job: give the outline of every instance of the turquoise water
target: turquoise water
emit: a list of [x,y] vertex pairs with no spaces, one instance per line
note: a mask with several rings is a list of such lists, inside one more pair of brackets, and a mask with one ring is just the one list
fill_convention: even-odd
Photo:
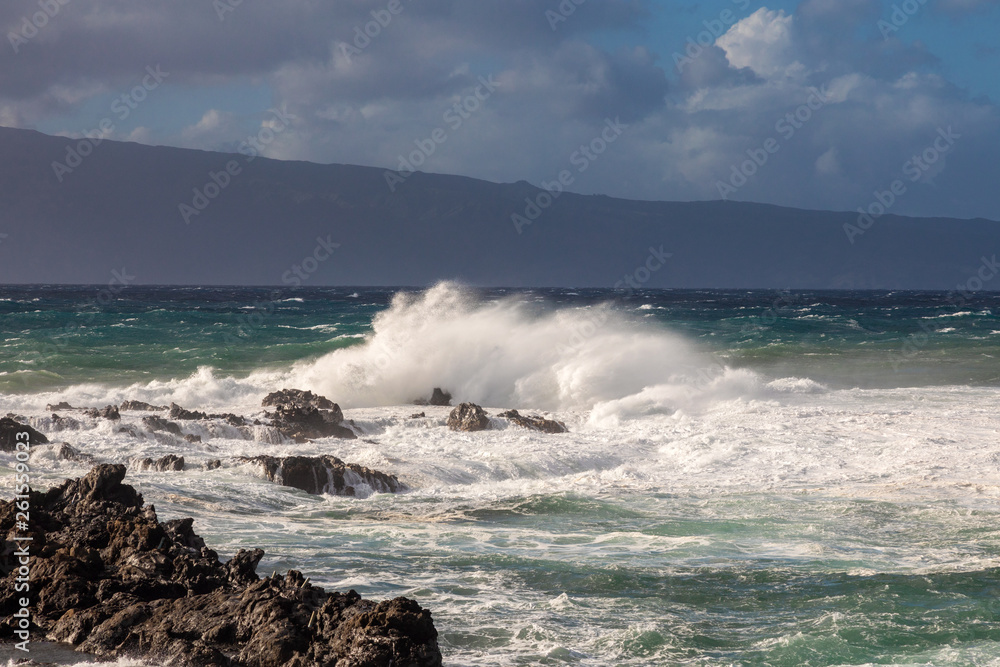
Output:
[[[472,291],[448,285],[393,301],[394,290],[128,289],[100,308],[77,310],[76,305],[100,294],[99,288],[3,288],[0,402],[48,433],[108,462],[179,452],[189,463],[181,473],[128,473],[163,519],[194,515],[196,529],[222,554],[257,545],[268,552],[258,570],[296,568],[323,585],[378,598],[406,594],[432,610],[447,665],[1000,665],[1000,320],[1000,295],[925,293],[646,292],[630,295],[585,290]],[[259,416],[260,397],[281,385],[313,389],[340,402],[361,433],[359,440],[272,446],[206,425],[184,424],[204,437],[201,444],[116,433],[109,425],[72,413],[80,428],[54,431],[44,404],[102,405],[130,398]],[[314,496],[272,484],[227,457],[256,453],[330,454],[395,473],[414,489],[407,494],[356,499]],[[405,404],[439,384],[497,414],[506,407],[548,414],[568,423],[570,434],[527,433],[497,418],[494,431],[458,435],[443,426],[448,409]],[[86,471],[39,450],[35,461],[41,485]],[[224,467],[208,472],[201,463],[222,458]]]

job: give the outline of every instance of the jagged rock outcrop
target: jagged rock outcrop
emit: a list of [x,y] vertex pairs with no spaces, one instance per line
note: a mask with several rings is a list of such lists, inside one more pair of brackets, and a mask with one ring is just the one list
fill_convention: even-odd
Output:
[[[81,479],[71,480],[44,493],[31,492],[32,618],[31,637],[64,642],[105,659],[129,657],[157,663],[194,667],[319,667],[324,664],[345,667],[440,667],[441,657],[431,615],[414,601],[402,598],[377,603],[361,599],[357,592],[329,593],[312,585],[297,571],[260,579],[254,570],[264,553],[259,549],[241,551],[224,564],[194,531],[191,518],[160,523],[152,506],[143,506],[142,496],[122,482],[126,472],[124,465],[100,465]],[[0,534],[6,538],[0,560],[0,573],[6,580],[0,590],[0,639],[12,639],[19,595],[14,586],[17,558],[13,558],[16,508],[14,502],[0,502]]]
[[136,400],[126,400],[121,403],[119,407],[119,411],[164,411],[168,409],[166,406],[155,406],[145,402]]
[[[45,435],[36,430],[30,426],[21,423],[10,417],[0,418],[0,450],[5,451],[15,451],[17,442],[26,442],[30,445],[41,444],[47,444],[48,440]],[[28,432],[28,440],[20,439],[17,438],[18,434],[23,432]]]
[[185,458],[170,454],[159,459],[145,458],[137,461],[137,466],[139,470],[170,471],[183,471],[185,468]]
[[312,494],[324,494],[348,496],[367,495],[367,487],[375,492],[386,493],[394,493],[407,489],[395,476],[377,471],[355,464],[348,464],[333,456],[323,455],[316,457],[295,456],[282,458],[270,456],[242,457],[236,460],[247,463],[254,463],[262,466],[268,479],[280,484],[300,489]]
[[[81,422],[71,417],[64,417],[52,412],[50,420],[51,422],[52,430],[60,431],[65,430],[78,430],[83,426]],[[37,419],[36,423],[42,421]]]
[[271,425],[278,430],[286,437],[298,442],[327,437],[353,439],[357,437],[351,429],[341,425],[343,421],[343,414],[340,407],[325,397],[316,395],[311,392],[292,389],[284,389],[268,395],[262,402],[263,407],[274,406],[275,412],[266,414],[272,421]]
[[174,435],[183,436],[179,425],[175,423],[158,416],[148,416],[141,419],[144,426],[151,431],[165,431]]
[[94,418],[102,418],[114,421],[118,421],[121,419],[118,407],[111,404],[100,409],[96,408],[89,408],[84,410],[84,415]]
[[186,410],[175,403],[171,403],[169,407],[169,413],[168,418],[175,420],[188,420],[207,419],[208,415],[203,412]]
[[452,395],[448,392],[443,391],[440,387],[435,387],[432,392],[432,396],[429,400],[422,398],[417,399],[413,401],[414,405],[451,406]]
[[431,400],[430,398],[429,404],[433,406],[451,406],[452,395],[448,392],[443,391],[441,388],[435,387],[433,390]]
[[56,404],[47,404],[45,410],[48,412],[52,412],[58,410],[75,410],[76,408],[72,407],[67,401],[61,401]]
[[451,411],[447,421],[448,426],[451,430],[464,431],[478,431],[490,428],[490,421],[486,412],[479,406],[473,403],[462,403]]
[[319,395],[314,394],[310,391],[304,391],[296,389],[284,389],[268,394],[262,401],[262,407],[273,407],[281,405],[286,405],[309,406],[322,410],[334,410],[339,411],[339,407],[333,402],[327,398]]
[[500,414],[499,416],[525,428],[541,431],[547,433],[561,433],[569,431],[563,423],[538,416],[521,416],[517,410],[509,410]]

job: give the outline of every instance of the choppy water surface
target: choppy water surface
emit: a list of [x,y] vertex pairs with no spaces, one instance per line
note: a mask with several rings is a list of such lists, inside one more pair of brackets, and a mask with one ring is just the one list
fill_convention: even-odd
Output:
[[[1000,294],[651,291],[628,296],[595,290],[473,291],[445,283],[425,292],[353,288],[280,291],[229,288],[133,288],[100,300],[101,288],[0,288],[0,412],[21,414],[43,431],[107,462],[182,453],[189,469],[178,473],[128,473],[163,519],[194,515],[197,529],[223,555],[251,545],[266,548],[261,570],[296,568],[323,584],[373,597],[408,595],[432,610],[449,665],[1000,665],[1000,415]],[[340,403],[364,437],[293,445],[268,445],[202,422],[183,424],[202,444],[155,436],[142,430],[139,413],[122,414],[140,435],[116,433],[117,425],[68,412],[79,424],[56,432],[46,403],[101,406],[128,398],[260,417],[262,395],[287,385],[314,390]],[[234,455],[329,453],[398,475],[414,489],[408,494],[353,499],[313,496],[266,482],[258,470],[229,461]],[[496,418],[496,430],[466,435],[446,430],[447,408],[421,407],[427,417],[411,420],[412,402],[438,385],[494,414],[508,408],[554,416],[569,425],[570,434],[533,434]],[[33,458],[42,485],[86,472],[40,447]],[[200,464],[218,457],[224,467],[206,472]]]

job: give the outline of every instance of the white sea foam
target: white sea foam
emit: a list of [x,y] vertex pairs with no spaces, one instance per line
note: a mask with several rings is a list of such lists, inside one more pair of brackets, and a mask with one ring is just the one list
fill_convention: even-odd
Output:
[[288,378],[294,384],[335,398],[348,407],[402,404],[427,395],[434,386],[444,387],[460,400],[485,404],[557,410],[587,409],[606,402],[633,400],[643,405],[639,412],[671,411],[708,393],[723,392],[731,378],[741,387],[748,385],[747,373],[735,375],[686,340],[659,325],[638,321],[608,305],[582,308],[544,309],[518,298],[486,302],[478,300],[473,293],[452,283],[442,283],[422,294],[398,293],[390,308],[375,317],[372,334],[365,344],[333,352],[318,360],[297,365]]

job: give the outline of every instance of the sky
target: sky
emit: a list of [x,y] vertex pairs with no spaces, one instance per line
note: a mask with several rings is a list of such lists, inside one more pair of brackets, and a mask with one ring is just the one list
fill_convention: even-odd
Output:
[[530,181],[577,192],[638,199],[755,201],[811,209],[855,211],[891,197],[890,213],[1000,220],[997,156],[1000,140],[1000,0],[661,0],[170,0],[4,0],[0,13],[6,43],[0,46],[0,125],[66,136],[94,136],[151,144],[236,152],[250,138],[266,157],[467,175],[498,182]]

